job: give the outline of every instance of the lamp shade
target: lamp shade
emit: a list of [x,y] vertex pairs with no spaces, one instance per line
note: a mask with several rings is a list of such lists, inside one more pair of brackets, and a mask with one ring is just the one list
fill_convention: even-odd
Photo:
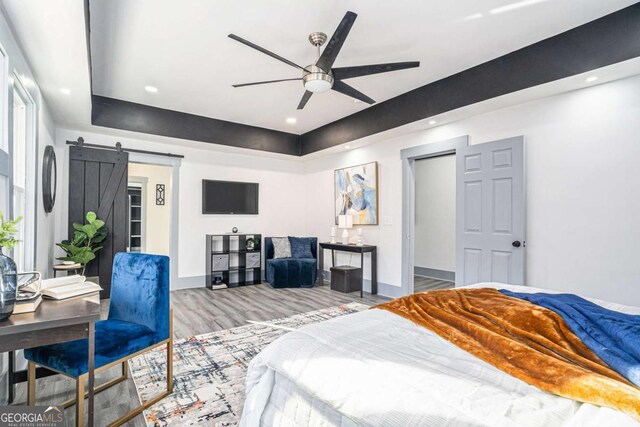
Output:
[[349,229],[353,227],[353,217],[350,215],[339,215],[338,220],[339,224],[339,228],[344,229]]

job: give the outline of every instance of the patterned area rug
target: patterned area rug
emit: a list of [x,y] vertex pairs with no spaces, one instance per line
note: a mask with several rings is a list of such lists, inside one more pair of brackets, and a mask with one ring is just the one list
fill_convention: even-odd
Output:
[[[244,385],[247,368],[252,358],[274,340],[290,331],[306,325],[365,310],[368,306],[354,302],[349,304],[327,308],[264,322],[255,322],[244,326],[174,341],[174,393],[144,412],[147,425],[154,426],[194,425],[229,426],[237,425],[242,412],[244,397]],[[130,361],[131,372],[141,401],[146,401],[166,388],[165,374],[166,368],[165,347],[155,350]]]

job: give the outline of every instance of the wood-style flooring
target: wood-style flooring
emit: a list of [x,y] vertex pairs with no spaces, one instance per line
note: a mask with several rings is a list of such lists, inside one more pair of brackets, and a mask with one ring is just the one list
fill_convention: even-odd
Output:
[[451,289],[455,287],[454,282],[447,281],[436,279],[420,276],[414,276],[414,293],[423,292],[432,290],[447,289]]
[[[178,339],[224,329],[245,325],[248,320],[263,321],[356,301],[369,305],[385,302],[387,298],[365,293],[364,298],[360,298],[358,292],[347,294],[331,291],[328,285],[307,289],[274,289],[266,284],[211,291],[205,288],[178,290],[171,293],[174,316],[174,338]],[[129,379],[96,395],[95,402],[95,425],[101,427],[122,416],[138,405],[139,401],[133,380]],[[75,382],[65,377],[58,375],[37,380],[37,405],[53,405],[73,397]],[[13,404],[20,405],[26,404],[26,383],[16,385],[16,398]],[[100,384],[118,376],[118,366],[96,376],[96,383]],[[66,424],[72,426],[75,422],[74,406],[65,411]],[[143,416],[140,415],[124,425],[140,427],[146,426]],[[108,311],[108,300],[103,300],[103,315],[105,319]]]

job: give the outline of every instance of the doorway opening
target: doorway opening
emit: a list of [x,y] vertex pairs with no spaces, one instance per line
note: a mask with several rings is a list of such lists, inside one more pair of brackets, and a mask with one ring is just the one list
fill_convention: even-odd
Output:
[[128,172],[128,183],[127,187],[129,220],[127,226],[127,251],[169,256],[170,252],[172,170],[171,166],[130,162]]
[[428,157],[415,161],[415,203],[414,248],[414,293],[438,289],[447,289],[455,287],[456,252],[455,248],[456,234],[456,162],[455,153],[440,156]]
[[403,210],[402,219],[402,233],[403,237],[402,248],[402,266],[400,296],[414,294],[414,283],[416,278],[415,261],[415,254],[416,203],[416,163],[422,160],[451,155],[455,160],[457,151],[468,146],[469,137],[466,135],[450,139],[426,144],[401,150],[402,168],[402,206]]
[[[131,228],[132,232],[128,237],[127,246],[129,251],[163,255],[170,256],[170,268],[171,290],[179,288],[178,264],[179,246],[179,199],[181,158],[136,152],[130,152],[129,157],[127,189],[132,194],[139,194],[140,205],[139,212],[132,212],[140,217],[139,226],[135,225]],[[129,209],[136,209],[134,201],[132,196],[132,202]],[[129,218],[135,217],[130,214]]]

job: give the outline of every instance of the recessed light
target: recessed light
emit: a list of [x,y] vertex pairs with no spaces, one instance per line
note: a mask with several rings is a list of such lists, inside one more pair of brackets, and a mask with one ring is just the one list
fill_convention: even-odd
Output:
[[156,93],[158,92],[158,88],[154,86],[145,86],[145,90],[150,93]]
[[437,123],[436,120],[430,120],[429,123],[431,125],[435,125]]
[[295,124],[297,121],[297,119],[293,117],[290,117],[286,119],[286,122],[290,124]]
[[71,92],[71,90],[67,88],[60,88],[60,92],[65,95],[69,95]]
[[350,145],[344,145],[346,146],[343,148],[348,149],[350,148]]
[[361,101],[357,99],[354,99],[353,102],[356,103],[360,103]]
[[598,78],[597,76],[592,76],[588,77],[585,81],[588,83],[594,82],[599,79]]

